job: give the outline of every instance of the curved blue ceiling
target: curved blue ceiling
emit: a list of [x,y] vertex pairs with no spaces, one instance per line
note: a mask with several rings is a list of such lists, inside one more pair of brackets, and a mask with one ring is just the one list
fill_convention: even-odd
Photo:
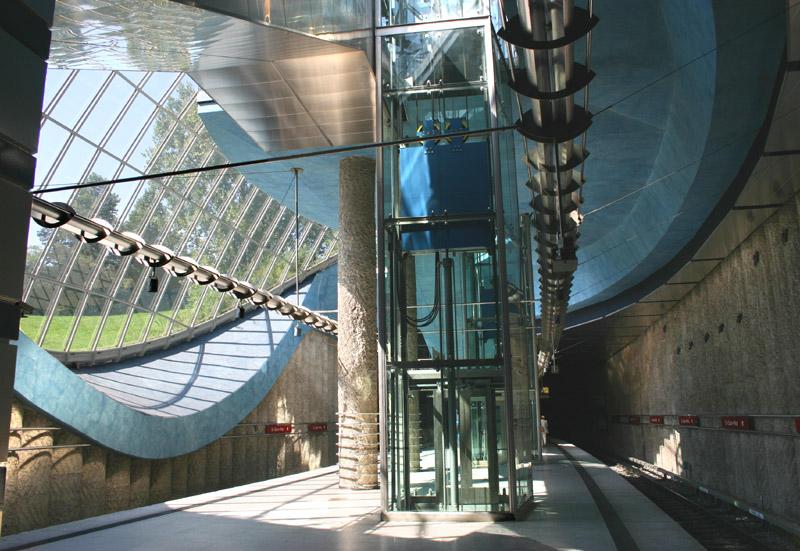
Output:
[[701,2],[687,0],[655,3],[619,1],[602,5],[605,11],[594,37],[593,65],[598,75],[592,86],[591,110],[598,114],[589,133],[589,148],[592,153],[587,164],[584,215],[571,310],[602,302],[641,282],[668,262],[692,239],[739,171],[766,116],[784,50],[785,22],[783,1],[756,3],[744,1]]

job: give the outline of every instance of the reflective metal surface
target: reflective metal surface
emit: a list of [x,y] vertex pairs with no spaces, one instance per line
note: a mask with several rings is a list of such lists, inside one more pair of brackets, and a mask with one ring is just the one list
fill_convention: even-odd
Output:
[[50,64],[59,67],[124,70],[185,71],[266,151],[353,144],[371,141],[374,135],[374,80],[370,64],[364,52],[288,29],[246,20],[163,0],[135,0],[124,4],[99,0],[60,0],[57,5]]

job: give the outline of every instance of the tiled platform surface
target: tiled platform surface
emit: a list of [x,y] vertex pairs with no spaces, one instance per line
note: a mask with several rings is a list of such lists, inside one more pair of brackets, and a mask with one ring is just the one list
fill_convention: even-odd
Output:
[[545,463],[536,469],[537,508],[523,521],[495,523],[380,522],[378,491],[351,492],[338,489],[335,468],[328,468],[230,489],[2,538],[0,550],[23,549],[68,550],[154,550],[169,549],[198,551],[226,549],[305,550],[309,549],[362,550],[547,550],[551,549],[582,550],[694,550],[703,548],[651,502],[610,469],[581,449],[565,444],[565,448],[600,489],[630,538],[627,543],[613,538],[597,504],[575,467],[557,446],[548,446]]

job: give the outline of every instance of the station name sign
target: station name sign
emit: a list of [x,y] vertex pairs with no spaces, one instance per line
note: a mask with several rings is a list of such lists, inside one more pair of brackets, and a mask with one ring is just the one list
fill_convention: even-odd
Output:
[[284,423],[279,424],[269,424],[265,426],[265,434],[286,434],[292,432],[292,424]]
[[678,421],[679,419],[679,425],[684,426],[695,426],[695,427],[700,425],[700,420],[698,416],[692,415],[682,415],[684,416],[679,416]]
[[308,426],[308,431],[311,432],[325,432],[329,429],[327,423],[309,423]]
[[661,415],[653,415],[649,416],[649,422],[650,424],[663,425],[664,423],[664,417]]
[[752,417],[744,416],[726,416],[721,418],[722,427],[727,429],[750,430],[754,430],[754,421]]

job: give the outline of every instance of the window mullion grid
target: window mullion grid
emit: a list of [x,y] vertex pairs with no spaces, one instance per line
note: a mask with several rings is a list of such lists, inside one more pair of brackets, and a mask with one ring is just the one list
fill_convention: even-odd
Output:
[[[224,171],[220,171],[220,175],[212,182],[211,191],[205,198],[201,206],[197,211],[194,219],[187,233],[187,238],[195,229],[199,221],[207,203],[212,195],[215,188],[218,184]],[[111,308],[113,307],[113,302],[117,299],[112,299],[112,303],[107,304],[103,318],[101,321],[101,327],[96,337],[96,342],[93,348],[96,348],[99,339]],[[112,293],[115,295],[127,270],[128,264],[126,263],[121,269],[115,282]],[[127,329],[127,322],[121,335],[121,339],[117,344],[124,341],[124,334]],[[135,198],[131,197],[130,205],[135,202]],[[139,308],[136,304],[131,303],[134,309]],[[186,285],[180,293],[185,294]],[[182,301],[182,296],[178,298]],[[183,246],[185,246],[185,237]]]
[[[184,108],[167,137],[162,143],[157,153],[147,167],[151,168],[158,158],[166,145],[172,138],[177,128],[180,127],[182,119],[187,113],[188,109]],[[146,217],[140,228],[145,228],[150,224],[151,220],[167,189],[166,184],[163,184],[157,196],[154,200]],[[138,303],[144,288],[146,270],[143,271],[132,290],[132,295],[136,298],[131,302]],[[128,314],[118,341],[117,346],[122,346],[126,334],[129,328],[134,311],[133,309]],[[172,168],[179,166],[186,157],[192,146],[197,138],[197,132],[187,144],[183,151]],[[155,313],[152,309],[148,309],[152,313],[143,331],[145,339]],[[139,306],[139,309],[148,310]],[[187,107],[190,103],[191,102],[187,102]]]
[[301,269],[303,272],[309,269],[326,234],[331,230],[327,227],[323,227],[319,235],[315,241],[310,252]]
[[[286,229],[278,245],[275,250],[275,255],[267,271],[267,275],[264,282],[270,281],[270,276],[271,276],[278,259],[283,248],[289,238],[294,232],[294,224],[289,224]],[[270,288],[274,287],[275,285],[270,285]],[[277,282],[276,285],[277,285],[282,282]]]
[[[101,94],[107,87],[114,74],[110,73],[107,77],[85,111],[72,129],[62,124],[58,124],[71,134],[63,146],[56,160],[51,167],[46,178],[42,183],[42,187],[48,187],[52,177],[74,141],[79,135],[76,130],[85,120],[89,112],[96,104]],[[56,238],[58,231],[54,230],[44,247],[34,270],[34,277],[38,276],[40,269]],[[40,335],[42,342],[49,328],[52,314],[61,295],[61,291],[57,291],[55,300],[52,300]],[[73,248],[62,273],[62,279],[66,281],[80,248],[80,243]],[[84,169],[79,181],[84,181],[99,154],[99,149],[96,148],[91,160]],[[79,190],[72,190],[68,203],[74,203]],[[58,123],[53,118],[54,123]]]
[[49,115],[55,108],[57,104],[63,97],[69,87],[75,79],[78,73],[78,70],[70,70],[70,73],[62,84],[58,91],[54,95],[49,104],[43,108],[43,114]]
[[[271,241],[284,214],[288,210],[286,206],[281,205],[279,212],[277,213],[269,230],[263,241],[263,245],[259,262],[260,262],[263,255],[269,252],[269,244]],[[254,282],[260,288],[270,289],[271,288],[266,286],[266,277],[268,274],[269,268],[265,271],[265,275],[260,281]]]
[[[234,186],[229,194],[220,210],[220,215],[215,217],[215,221],[211,230],[209,236],[200,253],[198,256],[198,260],[203,256],[216,233],[219,230],[220,226],[228,227],[227,224],[223,223],[221,217],[224,212],[228,209],[237,189]],[[200,297],[200,304],[201,306],[209,292],[209,288],[214,285],[206,285],[202,297]],[[193,327],[197,325],[197,318],[201,310],[199,307],[194,314],[191,325]],[[225,247],[224,245],[220,253],[219,258],[221,259]],[[231,228],[231,234],[228,238],[229,241],[235,229]],[[226,176],[230,169],[223,170]],[[220,302],[222,299],[222,294],[220,294]]]
[[[259,246],[258,253],[254,258],[254,260],[249,267],[245,277],[245,281],[251,282],[251,279],[256,268],[265,250],[264,241],[258,241],[252,240]],[[248,233],[252,234],[263,219],[270,207],[277,201],[268,195],[268,199],[265,204],[255,218],[253,225],[248,228]]]
[[[226,173],[226,170],[220,170],[215,178],[212,182],[209,191],[204,197],[202,202],[196,212],[194,219],[183,240],[180,246],[180,251],[184,248],[186,243],[195,230],[202,219],[202,215],[206,210],[208,203],[216,191]],[[180,291],[176,301],[176,305],[182,305],[188,292],[190,285],[184,285]],[[198,260],[205,249],[205,244],[198,252],[201,254],[192,255]],[[191,323],[190,329],[194,324],[194,317]],[[206,244],[209,243],[207,239]]]
[[[99,142],[99,146],[95,151],[92,161],[88,164],[81,181],[85,180],[91,172],[101,152],[106,151],[107,144],[118,128],[126,114],[130,109],[137,97],[138,89],[133,86],[133,90],[114,120]],[[87,282],[86,291],[83,295],[76,310],[75,321],[70,330],[65,346],[65,351],[69,351],[71,347],[90,297],[89,292],[95,282],[105,258],[105,254],[99,258]],[[110,85],[117,72],[113,71],[104,82],[91,104],[85,111],[75,128],[80,128],[88,117]],[[103,187],[94,207],[89,213],[80,213],[91,218],[96,216],[103,203],[112,191],[113,186],[108,185]],[[82,242],[74,251],[76,262],[83,244]],[[122,169],[124,161],[118,166],[114,176],[116,177]],[[70,275],[65,274],[65,282]],[[77,197],[77,193],[73,197]]]
[[[244,179],[240,175],[231,193],[231,197],[232,197]],[[231,231],[231,235],[228,239],[228,241],[223,249],[221,256],[223,256],[236,230]],[[168,335],[172,328],[172,321],[175,321],[181,325],[184,325],[178,321],[174,317],[171,318],[167,328],[167,333]],[[204,167],[210,160],[215,151],[211,151],[203,162]],[[237,220],[237,228],[239,222],[244,215],[245,211],[244,209]],[[200,179],[195,177],[192,183],[192,188],[194,188],[195,183]],[[189,235],[188,232],[184,237],[184,242],[188,239]],[[183,299],[183,293],[181,293],[179,299]],[[176,301],[175,305],[180,305],[180,303]],[[175,306],[173,306],[173,314],[175,311]],[[185,196],[186,197],[190,196],[188,192]],[[205,204],[209,203],[206,199]],[[183,206],[183,201],[180,205]],[[207,197],[211,196],[209,193]],[[250,202],[246,204],[249,206]],[[250,201],[252,201],[251,197]]]
[[[234,239],[245,216],[250,205],[254,199],[257,193],[261,193],[257,187],[253,186],[251,193],[236,220],[230,235],[219,257],[223,258],[230,247],[234,245]],[[234,260],[231,265],[231,268],[225,272],[234,277],[235,271],[246,247],[241,245]],[[220,300],[215,309],[214,317],[219,316],[219,311],[224,301]],[[240,175],[239,179],[236,186],[238,188],[246,180]],[[218,269],[224,269],[220,265]],[[236,192],[235,188],[232,194]]]
[[287,280],[289,272],[294,268],[295,262],[295,258],[314,223],[309,220],[304,226],[299,236],[297,247],[293,249],[290,260],[280,278],[280,284]]
[[[151,313],[143,329],[142,338],[146,339],[152,325],[153,321],[158,314],[158,307],[167,285],[162,285],[157,293],[148,309]],[[146,220],[142,227],[143,229],[148,227],[151,223],[160,203],[169,192],[169,187],[172,181],[172,177],[168,177],[163,183],[159,194],[152,204]],[[194,128],[192,139],[189,140],[183,151],[176,161],[172,168],[173,170],[180,166],[189,154],[199,135],[197,131],[202,123],[198,123],[198,127]],[[144,289],[146,278],[144,273],[140,275],[139,284],[137,287],[136,302],[138,303]],[[132,316],[132,312],[126,322],[126,330]],[[198,178],[192,178],[193,187]],[[165,227],[160,236],[166,231]],[[185,116],[186,110],[181,114]]]
[[254,219],[254,223],[247,228],[248,236],[247,234],[248,245],[253,242],[257,248],[257,252],[247,266],[243,266],[244,272],[244,280],[252,284],[251,279],[261,257],[264,253],[265,248],[262,242],[255,240],[250,236],[267,211],[274,201],[271,197],[269,199],[261,209]]

